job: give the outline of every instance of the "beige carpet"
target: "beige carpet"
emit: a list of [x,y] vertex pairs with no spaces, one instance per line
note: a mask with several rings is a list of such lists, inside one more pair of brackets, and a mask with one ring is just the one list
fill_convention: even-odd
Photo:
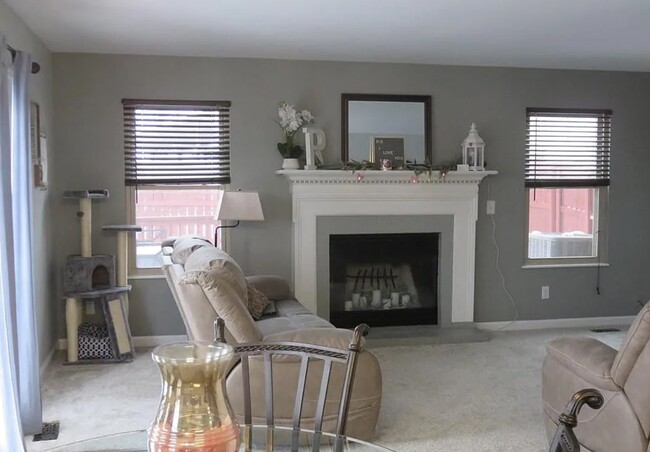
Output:
[[[543,452],[546,448],[540,408],[540,369],[544,353],[544,343],[555,337],[569,335],[591,335],[618,349],[624,333],[593,334],[586,330],[542,330],[544,331],[495,333],[490,342],[441,345],[421,345],[373,348],[381,363],[384,380],[384,397],[375,442],[401,452],[422,451],[440,452],[505,451]],[[28,451],[41,451],[74,441],[101,435],[146,428],[155,411],[160,389],[158,372],[146,351],[141,351],[133,363],[110,365],[62,366],[63,354],[57,355],[44,376],[44,420],[60,420],[60,440],[36,443],[26,438]]]

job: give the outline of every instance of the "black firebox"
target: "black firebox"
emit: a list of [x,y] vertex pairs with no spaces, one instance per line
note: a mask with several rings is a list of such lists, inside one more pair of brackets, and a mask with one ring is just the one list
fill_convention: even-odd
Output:
[[406,233],[402,234],[351,234],[330,236],[330,320],[336,327],[351,328],[363,322],[371,326],[425,325],[438,324],[438,289],[439,233]]

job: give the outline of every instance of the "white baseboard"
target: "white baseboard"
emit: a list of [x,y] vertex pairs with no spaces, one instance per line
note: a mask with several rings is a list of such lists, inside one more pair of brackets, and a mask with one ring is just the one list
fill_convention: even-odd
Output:
[[635,318],[635,316],[617,316],[613,317],[592,317],[580,318],[558,319],[530,320],[493,322],[475,322],[476,327],[482,330],[495,331],[499,330],[508,331],[515,331],[545,329],[560,328],[588,328],[618,326],[629,326]]
[[[614,317],[594,317],[562,319],[524,320],[512,322],[508,321],[492,322],[476,322],[475,325],[478,329],[490,331],[516,331],[546,329],[561,328],[586,328],[616,326],[629,326],[633,321],[636,316],[616,316]],[[169,343],[178,342],[187,340],[187,335],[162,335],[160,336],[133,336],[133,343],[134,347],[152,347]],[[67,339],[59,339],[56,350],[67,350]],[[41,373],[50,362],[54,352],[54,348],[48,355],[47,359],[41,366]]]
[[[165,344],[176,342],[187,341],[187,335],[164,335],[160,336],[133,336],[133,346],[137,348],[144,347],[152,347]],[[67,350],[67,339],[59,339],[57,350]]]
[[152,347],[165,344],[177,342],[187,341],[188,339],[186,335],[164,335],[162,336],[137,336],[133,337],[133,343],[134,347]]

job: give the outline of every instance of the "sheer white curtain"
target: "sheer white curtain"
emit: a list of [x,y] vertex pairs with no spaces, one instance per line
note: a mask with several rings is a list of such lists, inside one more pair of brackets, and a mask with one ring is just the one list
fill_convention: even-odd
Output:
[[[8,254],[6,246],[0,246],[0,372],[2,376],[0,383],[0,450],[24,450],[18,403],[18,385],[16,368],[13,364],[16,360],[16,348],[14,342],[14,322],[15,314],[12,308],[9,271],[8,266]],[[7,158],[11,148],[11,131],[12,123],[11,119],[12,89],[13,84],[11,55],[6,49],[6,43],[4,37],[0,35],[0,185],[0,242],[7,240],[12,230],[7,227],[8,217],[6,200],[10,198],[11,179],[10,174],[10,162]]]
[[0,387],[0,450],[23,451],[22,433],[40,433],[42,419],[41,410],[39,360],[33,291],[32,251],[32,217],[30,151],[29,140],[29,98],[28,89],[31,70],[31,57],[27,54],[18,51],[14,62],[7,49],[5,38],[0,34],[0,244],[0,339],[0,372],[2,376]]

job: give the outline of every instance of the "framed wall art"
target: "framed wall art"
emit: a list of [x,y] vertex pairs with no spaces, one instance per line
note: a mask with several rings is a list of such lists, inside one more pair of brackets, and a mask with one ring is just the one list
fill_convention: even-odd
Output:
[[[343,93],[341,97],[342,134],[341,139],[342,148],[341,161],[358,161],[369,160],[380,164],[379,160],[392,159],[394,168],[401,168],[408,162],[432,162],[432,120],[431,111],[432,97],[427,95],[350,94]],[[378,159],[374,148],[381,148],[385,155]],[[379,140],[376,147],[375,139]],[[393,158],[389,155],[392,150]],[[369,142],[371,151],[369,156]]]
[[39,148],[40,144],[39,140],[40,132],[40,109],[39,104],[35,102],[30,102],[30,137],[31,157],[33,162],[36,162],[40,157]]
[[43,189],[47,189],[47,139],[41,128],[40,108],[39,104],[35,102],[30,102],[30,148],[33,170],[34,187]]

